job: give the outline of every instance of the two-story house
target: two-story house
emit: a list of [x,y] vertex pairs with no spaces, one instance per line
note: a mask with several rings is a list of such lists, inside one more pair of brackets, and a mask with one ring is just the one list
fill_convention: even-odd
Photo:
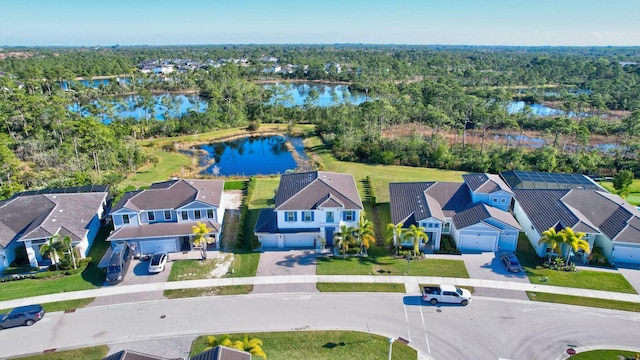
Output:
[[285,174],[281,178],[275,199],[275,207],[261,210],[255,229],[255,233],[263,248],[311,248],[319,246],[322,238],[328,246],[332,246],[334,235],[342,225],[357,227],[363,205],[359,195],[353,175],[319,171],[312,172]]
[[211,231],[209,234],[210,240],[218,248],[224,214],[223,197],[224,181],[218,180],[173,179],[169,181],[154,183],[146,190],[127,192],[113,208],[110,214],[113,221],[114,229],[107,240],[114,244],[120,241],[127,241],[135,250],[136,254],[149,254],[157,252],[169,252],[188,251],[192,249],[193,232],[191,227],[200,222],[205,223]]
[[[423,227],[429,239],[427,243],[420,247],[424,250],[439,249],[442,235],[450,235],[460,251],[516,251],[518,235],[522,229],[516,220],[508,211],[513,194],[506,184],[498,176],[489,174],[463,174],[464,183],[436,182],[391,183],[389,186],[391,207],[392,222],[406,228],[412,225]],[[413,246],[409,243],[402,243],[403,246]]]
[[49,259],[43,258],[40,252],[40,247],[56,234],[62,238],[69,236],[71,240],[71,246],[75,248],[81,258],[87,256],[100,227],[101,221],[108,205],[109,194],[107,186],[87,186],[83,187],[48,189],[18,193],[8,200],[0,201],[0,271],[9,266],[16,258],[16,251],[21,252],[25,250],[30,266],[35,267],[50,264]]

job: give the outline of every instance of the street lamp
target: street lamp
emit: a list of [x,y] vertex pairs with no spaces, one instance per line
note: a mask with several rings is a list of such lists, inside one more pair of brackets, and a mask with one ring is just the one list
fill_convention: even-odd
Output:
[[392,354],[392,345],[394,341],[394,339],[390,337],[388,339],[389,343],[388,360],[391,360]]

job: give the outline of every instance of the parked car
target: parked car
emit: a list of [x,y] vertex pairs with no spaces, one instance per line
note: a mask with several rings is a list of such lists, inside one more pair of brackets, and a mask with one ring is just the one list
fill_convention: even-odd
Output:
[[168,254],[165,252],[161,253],[157,253],[152,256],[149,262],[148,271],[151,273],[158,273],[164,271],[166,264],[168,260]]
[[422,297],[423,301],[431,303],[433,305],[440,303],[458,303],[465,307],[471,300],[472,296],[469,290],[457,287],[453,285],[445,284],[430,286],[424,286],[422,290]]
[[503,254],[501,257],[502,262],[504,263],[508,271],[513,272],[518,272],[522,271],[522,268],[520,263],[516,256],[513,254]]
[[4,329],[23,325],[30,326],[44,317],[45,311],[41,305],[29,305],[15,308],[9,312],[5,314],[0,314],[0,329]]
[[107,268],[106,281],[110,284],[116,284],[122,281],[124,277],[128,270],[132,254],[130,247],[127,242],[121,242],[116,244],[114,248]]

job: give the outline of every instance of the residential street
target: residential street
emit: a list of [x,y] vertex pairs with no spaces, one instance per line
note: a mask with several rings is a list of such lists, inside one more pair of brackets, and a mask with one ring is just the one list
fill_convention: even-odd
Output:
[[[187,338],[202,334],[270,331],[346,329],[369,332],[389,337],[406,339],[427,359],[557,359],[562,357],[568,343],[579,347],[600,346],[640,350],[637,333],[628,329],[640,328],[640,314],[542,303],[476,297],[469,306],[433,306],[420,303],[418,296],[398,294],[274,294],[197,298],[136,303],[79,309],[73,313],[49,313],[37,325],[1,331],[0,346],[5,357],[41,352],[47,349],[62,349],[104,344],[128,343],[135,350],[138,346],[147,352],[168,357],[184,356],[188,343]],[[164,339],[161,347],[148,347],[146,341]],[[25,342],[26,337],[39,340]]]

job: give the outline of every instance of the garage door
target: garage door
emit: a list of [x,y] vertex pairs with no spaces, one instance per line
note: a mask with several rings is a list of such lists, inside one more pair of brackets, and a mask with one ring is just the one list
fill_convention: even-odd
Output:
[[284,239],[285,247],[288,248],[312,248],[314,245],[314,240],[317,234],[287,234]]
[[517,245],[516,236],[514,235],[502,235],[500,237],[498,246],[501,251],[516,251]]
[[613,254],[615,263],[629,263],[640,264],[640,247],[631,247],[625,246],[615,245]]
[[277,234],[272,236],[263,235],[259,240],[262,245],[262,248],[277,248],[278,244]]
[[485,252],[494,251],[496,242],[496,236],[484,235],[471,234],[469,235],[461,235],[459,245],[459,249],[462,251],[476,251]]
[[161,240],[148,240],[140,241],[141,253],[144,254],[151,254],[159,252],[169,252],[167,253],[177,252],[176,239],[163,239]]

